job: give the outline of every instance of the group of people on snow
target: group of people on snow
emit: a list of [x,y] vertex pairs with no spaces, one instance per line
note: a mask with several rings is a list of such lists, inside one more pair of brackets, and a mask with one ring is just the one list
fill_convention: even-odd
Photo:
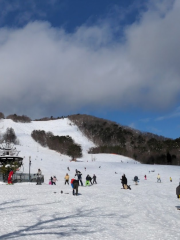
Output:
[[[73,195],[78,195],[78,188],[79,186],[83,186],[82,175],[82,173],[78,170],[76,168],[74,178],[71,179],[71,183],[70,181],[73,191]],[[97,179],[96,175],[94,174],[92,178],[89,174],[86,177],[86,182],[85,186],[90,185],[97,184],[96,178]],[[52,175],[49,181],[49,184],[52,185],[56,185],[57,178],[54,176],[53,178]],[[69,186],[69,183],[70,177],[68,173],[67,172],[64,178],[65,182],[64,181],[65,186],[67,183]],[[68,171],[70,171],[70,170],[68,166]]]
[[[78,195],[78,188],[81,183],[81,186],[83,186],[82,177],[82,173],[78,170],[76,168],[75,174],[75,178],[71,179],[71,185],[73,190],[72,194],[73,192],[73,195]],[[86,186],[91,184],[91,185],[95,183],[97,184],[96,179],[96,175],[94,174],[92,179],[89,174],[86,177]],[[92,181],[93,179],[93,183]]]
[[56,176],[52,177],[51,175],[49,182],[49,185],[56,185],[57,180]]

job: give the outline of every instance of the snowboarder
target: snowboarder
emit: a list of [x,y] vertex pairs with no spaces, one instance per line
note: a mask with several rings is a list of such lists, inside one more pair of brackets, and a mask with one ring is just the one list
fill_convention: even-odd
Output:
[[172,182],[172,178],[170,176],[170,182]]
[[93,184],[96,183],[97,185],[96,178],[97,178],[95,174],[93,176]]
[[161,184],[161,179],[159,174],[158,172],[157,178],[157,182],[160,182]]
[[65,182],[65,186],[67,182],[68,186],[69,184],[69,176],[67,172],[65,178],[64,176]]

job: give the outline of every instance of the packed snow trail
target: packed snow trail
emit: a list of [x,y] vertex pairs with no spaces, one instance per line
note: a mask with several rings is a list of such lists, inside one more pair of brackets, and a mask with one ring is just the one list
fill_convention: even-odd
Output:
[[[180,201],[176,197],[175,191],[179,176],[179,167],[167,166],[155,166],[129,163],[107,162],[97,162],[88,162],[68,163],[62,162],[59,171],[59,178],[56,186],[45,184],[40,186],[33,184],[15,184],[11,186],[5,185],[0,185],[1,191],[0,200],[1,220],[0,224],[1,230],[1,234],[0,239],[45,239],[74,239],[120,239],[124,240],[163,239],[180,239],[180,233],[179,226],[180,222],[179,217],[180,212],[174,207],[180,205]],[[91,175],[97,174],[97,184],[89,187],[79,187],[80,196],[72,196],[72,190],[70,185],[64,185],[64,179],[67,165],[70,167],[70,177],[74,177],[75,169],[79,169],[83,174],[83,181],[85,184],[85,178],[87,173]],[[132,191],[121,189],[120,177],[124,172],[132,189]],[[136,186],[132,180],[135,173],[140,179],[139,185]],[[156,178],[159,171],[164,183],[156,184]],[[151,167],[155,168],[155,172],[148,174]],[[169,182],[169,175],[173,176],[173,182]],[[144,174],[147,174],[147,180],[143,179]],[[87,168],[86,172],[84,169],[85,164]],[[63,190],[63,194],[59,193]]]

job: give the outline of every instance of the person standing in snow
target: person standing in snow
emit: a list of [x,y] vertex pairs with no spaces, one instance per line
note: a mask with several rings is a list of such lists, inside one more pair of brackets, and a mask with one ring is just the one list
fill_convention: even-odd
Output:
[[146,175],[144,176],[145,180],[147,180],[147,176]]
[[81,186],[83,186],[82,177],[82,173],[79,171],[77,171],[75,175],[76,176],[78,181],[79,181],[80,184],[81,182]]
[[94,173],[93,178],[93,185],[94,183],[97,184],[96,179],[96,175]]
[[125,175],[126,174],[123,174],[121,179],[120,179],[124,190],[125,186],[126,184],[127,186],[127,179]]
[[180,183],[179,185],[176,189],[176,192],[177,198],[180,198]]
[[53,184],[56,185],[56,184],[57,179],[55,175],[53,178],[52,186]]
[[71,179],[71,185],[73,189],[72,194],[75,195],[74,189],[75,191],[76,189],[76,195],[78,195],[78,191],[79,181],[75,179]]
[[170,182],[172,182],[172,178],[170,176]]
[[51,175],[50,182],[51,180],[51,185],[53,185],[53,177]]
[[88,174],[86,177],[86,187],[88,185],[89,187],[90,183],[90,176]]
[[65,184],[66,186],[66,182],[69,186],[69,177],[68,172],[65,177]]
[[39,176],[43,175],[42,174],[42,172],[39,168],[37,174]]
[[161,178],[158,172],[157,178],[157,182],[160,182],[161,184]]
[[135,185],[139,184],[138,183],[138,176],[135,176],[134,179]]
[[50,177],[49,181],[49,185],[52,185],[52,181]]
[[77,180],[81,183],[81,186],[83,186],[82,177],[82,173],[76,169],[75,178],[76,176]]

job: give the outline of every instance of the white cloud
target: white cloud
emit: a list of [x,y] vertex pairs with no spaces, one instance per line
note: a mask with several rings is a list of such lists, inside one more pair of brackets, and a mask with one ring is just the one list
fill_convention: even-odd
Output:
[[161,121],[167,119],[173,118],[180,117],[180,107],[179,107],[174,110],[176,111],[174,111],[169,114],[162,116],[159,117],[154,120],[157,121]]
[[45,115],[56,114],[61,115],[67,109],[70,111],[77,111],[82,107],[90,106],[96,108],[104,107],[121,108],[132,106],[140,107],[146,109],[165,109],[174,105],[177,101],[180,91],[180,69],[179,65],[180,59],[180,30],[179,26],[180,18],[180,2],[176,0],[170,9],[168,1],[157,1],[163,5],[163,16],[161,11],[150,7],[149,10],[144,13],[139,21],[126,29],[125,34],[126,42],[116,41],[113,40],[113,34],[110,27],[106,23],[92,27],[82,26],[73,34],[69,34],[61,29],[53,28],[46,22],[33,22],[20,29],[0,29],[0,80],[1,84],[0,93],[0,109],[5,113],[24,113],[35,117]]

